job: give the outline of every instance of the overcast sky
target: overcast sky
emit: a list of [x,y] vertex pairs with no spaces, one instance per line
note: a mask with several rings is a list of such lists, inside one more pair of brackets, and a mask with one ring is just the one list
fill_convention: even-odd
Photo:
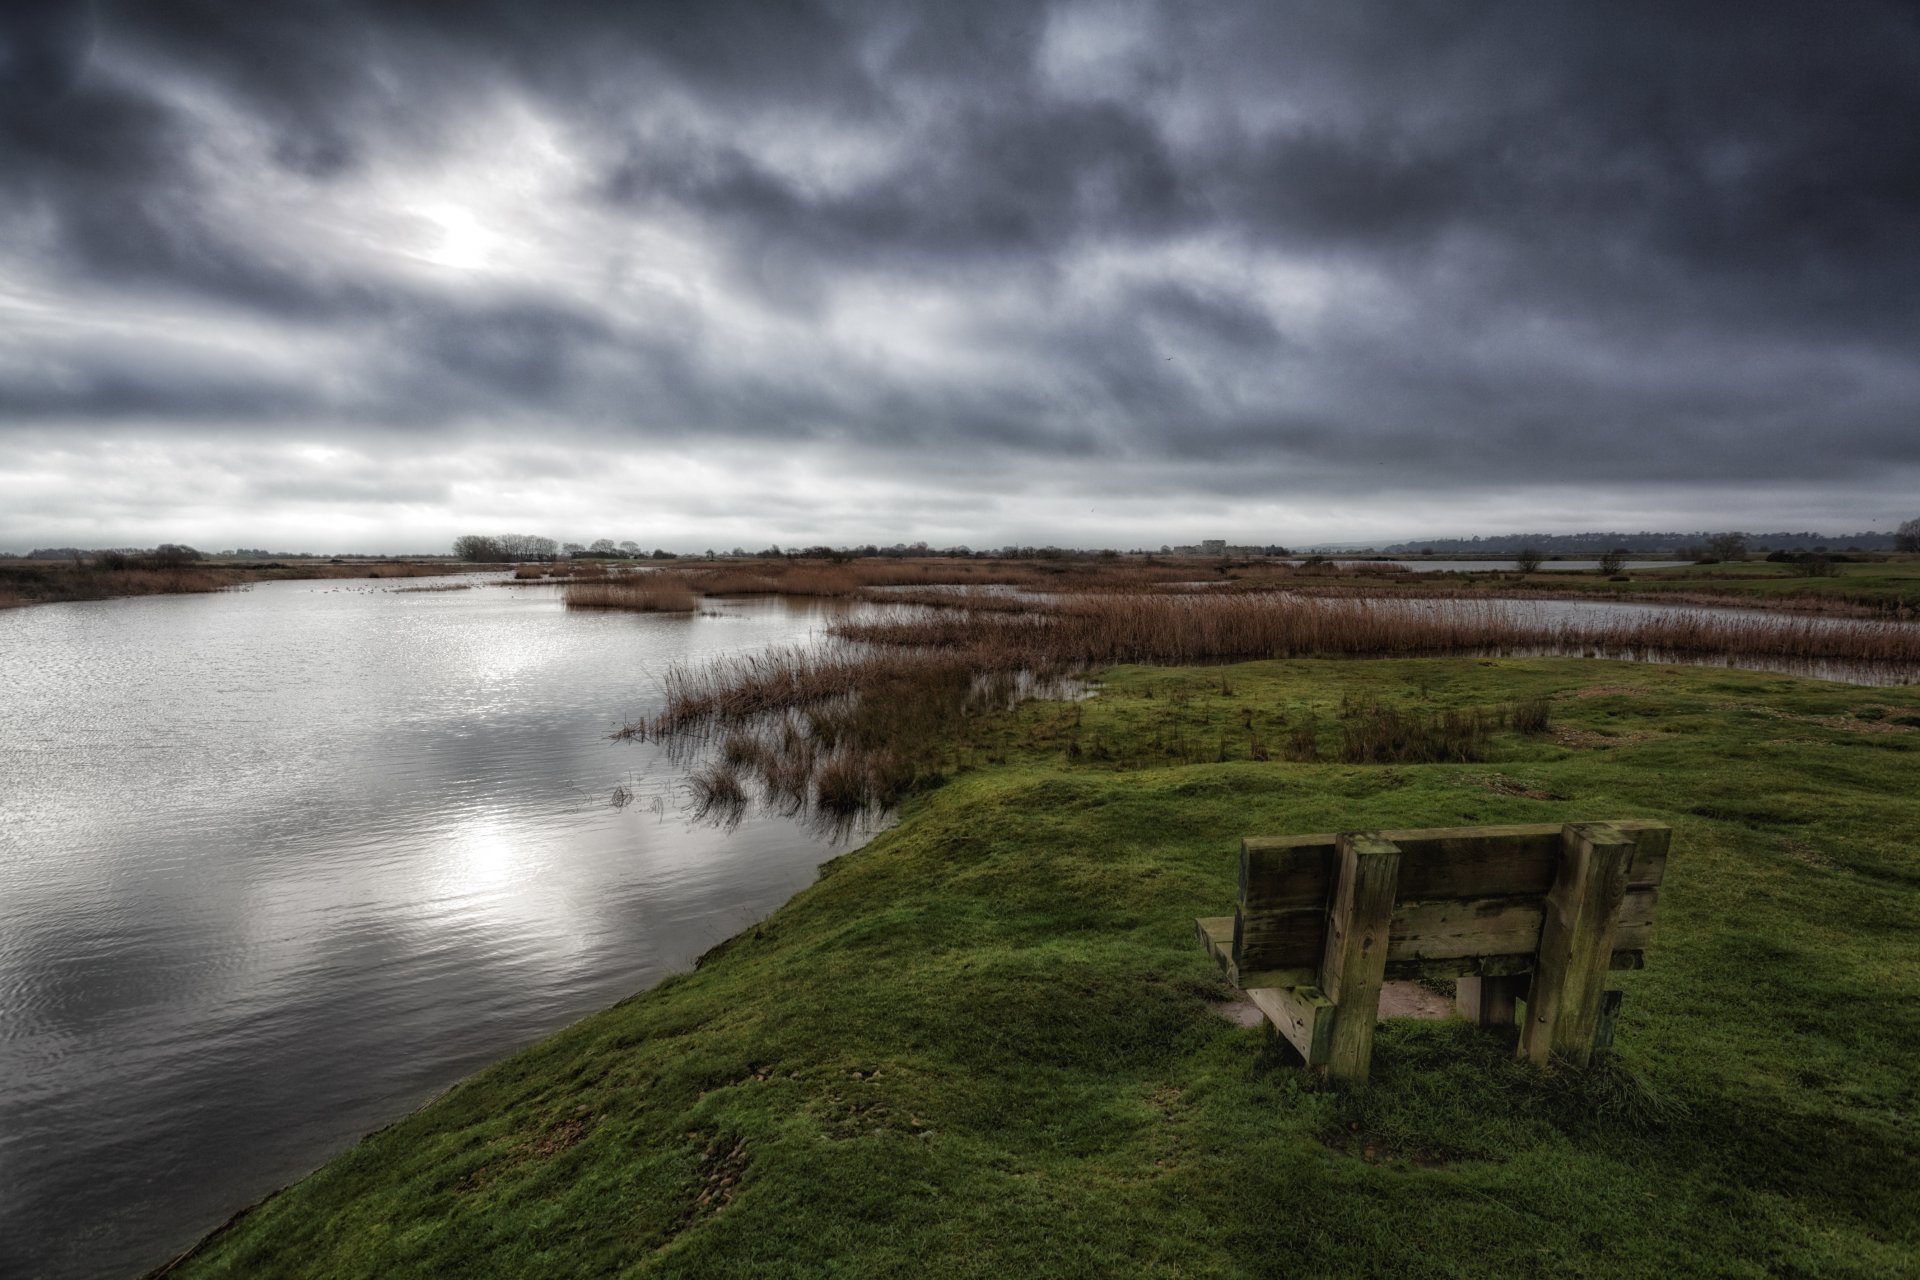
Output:
[[457,532],[510,530],[678,547],[902,541],[1153,546],[1208,537],[1287,542],[1607,528],[1885,528],[1920,513],[1920,6],[1889,4],[1212,3],[570,3],[560,0],[6,2],[0,5],[0,549],[188,541],[203,547],[441,549]]

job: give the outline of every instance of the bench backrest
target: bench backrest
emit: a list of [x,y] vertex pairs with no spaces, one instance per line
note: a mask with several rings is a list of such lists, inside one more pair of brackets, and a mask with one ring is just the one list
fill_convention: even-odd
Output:
[[[1533,969],[1552,888],[1562,863],[1565,827],[1559,823],[1387,831],[1377,834],[1400,850],[1388,944],[1385,977],[1516,974]],[[1239,984],[1246,987],[1282,987],[1317,983],[1327,941],[1330,895],[1337,879],[1335,834],[1244,839],[1231,953]],[[1647,945],[1670,845],[1671,828],[1652,821],[1626,820],[1605,824],[1632,839],[1634,848],[1614,935],[1611,968],[1638,968]]]

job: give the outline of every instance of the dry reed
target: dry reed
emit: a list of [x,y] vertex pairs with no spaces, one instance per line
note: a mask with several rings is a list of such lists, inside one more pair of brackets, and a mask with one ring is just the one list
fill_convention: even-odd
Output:
[[1920,667],[1920,627],[1897,622],[1761,615],[1725,616],[1678,612],[1577,620],[1552,620],[1505,602],[1465,600],[1436,604],[1300,596],[1290,593],[1174,596],[1144,593],[1032,602],[1024,611],[1004,613],[975,610],[906,613],[838,625],[841,637],[878,645],[989,652],[1014,665],[1054,671],[1064,664],[1156,663],[1169,665],[1306,656],[1422,656],[1476,652],[1569,652],[1651,659],[1749,658],[1805,662],[1846,662],[1884,668]]
[[600,609],[655,613],[691,613],[697,608],[698,598],[684,576],[674,573],[648,571],[615,576],[605,575],[590,579],[570,581],[564,586],[564,603],[568,609]]

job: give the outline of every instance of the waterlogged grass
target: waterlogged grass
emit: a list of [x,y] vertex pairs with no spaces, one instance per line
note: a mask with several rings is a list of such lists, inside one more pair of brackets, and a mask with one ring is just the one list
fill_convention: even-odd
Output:
[[[828,866],[817,885],[683,974],[501,1062],[257,1208],[180,1269],[191,1276],[1670,1276],[1896,1276],[1920,1273],[1920,853],[1920,691],[1858,689],[1750,673],[1578,661],[1274,661],[1208,669],[1118,668],[1098,699],[969,720],[967,762],[945,787],[909,802],[900,826]],[[1599,1071],[1543,1075],[1512,1062],[1510,1040],[1457,1023],[1388,1023],[1377,1040],[1371,1088],[1344,1094],[1262,1052],[1262,1034],[1215,1016],[1220,985],[1192,936],[1192,917],[1229,909],[1241,834],[1616,817],[1669,820],[1677,834],[1648,969],[1614,976],[1626,992],[1616,1054]],[[1330,749],[1343,702],[1438,714],[1526,704],[1551,699],[1546,733],[1495,733],[1480,763],[1357,765],[1249,759],[1251,737],[1318,723]],[[1225,762],[1185,763],[1179,743],[1224,744]]]

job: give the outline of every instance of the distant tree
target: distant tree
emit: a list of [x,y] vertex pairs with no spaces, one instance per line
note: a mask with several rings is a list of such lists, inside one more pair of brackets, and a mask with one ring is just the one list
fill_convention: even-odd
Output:
[[1738,532],[1725,532],[1712,535],[1708,540],[1708,549],[1717,559],[1738,561],[1746,559],[1747,543],[1745,534]]
[[499,560],[546,561],[554,558],[558,546],[553,539],[539,536],[520,534],[498,534],[489,539],[494,545],[495,553],[491,558]]
[[1598,559],[1598,571],[1601,575],[1610,576],[1620,573],[1624,567],[1626,559],[1626,551],[1619,549],[1615,549],[1601,554]]
[[581,544],[573,542],[567,542],[562,545],[561,552],[565,557],[572,558],[584,555],[587,548]]
[[497,562],[507,558],[497,539],[486,535],[461,535],[453,541],[453,554],[464,561],[475,563]]
[[1920,552],[1920,516],[1903,522],[1895,532],[1895,546],[1897,550],[1905,552]]
[[1534,548],[1528,547],[1519,550],[1515,555],[1516,568],[1522,573],[1532,573],[1538,570],[1543,560],[1541,552]]
[[630,540],[626,540],[618,543],[618,549],[629,558],[640,558],[643,549],[636,543]]
[[202,553],[190,546],[181,544],[163,543],[145,556],[146,562],[153,567],[170,568],[177,568],[202,559]]

